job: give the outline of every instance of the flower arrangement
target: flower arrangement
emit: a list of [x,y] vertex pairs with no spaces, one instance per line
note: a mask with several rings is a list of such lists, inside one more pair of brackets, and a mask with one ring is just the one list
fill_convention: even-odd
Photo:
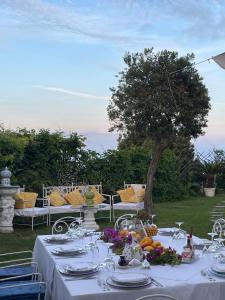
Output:
[[112,228],[105,228],[101,237],[101,238],[104,242],[108,242],[113,243],[112,250],[115,253],[119,255],[121,255],[125,246],[126,243],[131,244],[132,242],[132,236],[129,232],[124,230],[120,231],[116,230]]
[[163,265],[167,264],[174,265],[180,264],[182,261],[182,256],[176,253],[176,250],[171,248],[172,247],[167,248],[161,247],[157,247],[154,249],[149,251],[149,252],[146,256],[147,261],[153,265]]

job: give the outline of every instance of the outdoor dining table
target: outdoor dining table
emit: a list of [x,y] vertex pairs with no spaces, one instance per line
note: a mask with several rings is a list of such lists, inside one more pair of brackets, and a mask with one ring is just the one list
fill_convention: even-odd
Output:
[[[180,300],[225,300],[225,278],[216,277],[210,278],[201,270],[207,270],[213,262],[213,255],[209,253],[204,253],[201,251],[196,251],[196,258],[190,263],[183,263],[179,265],[172,266],[168,265],[153,265],[148,271],[150,276],[163,286],[157,286],[153,283],[144,288],[121,289],[112,287],[105,291],[98,285],[97,277],[85,279],[66,280],[66,276],[64,276],[59,272],[58,267],[67,264],[79,262],[86,262],[93,261],[97,263],[101,263],[107,255],[107,248],[103,243],[99,243],[99,254],[94,256],[91,251],[79,257],[69,258],[55,256],[50,252],[59,245],[48,244],[43,240],[48,236],[38,236],[35,243],[33,255],[39,267],[39,271],[42,275],[48,286],[47,291],[47,300],[127,300],[134,300],[141,296],[152,294],[168,294],[173,296]],[[165,246],[171,246],[181,253],[185,240],[174,240],[169,236],[157,235],[154,239],[161,242]],[[67,244],[67,246],[83,246],[90,242],[90,237],[86,237],[82,239],[76,239]],[[116,268],[116,272],[143,272],[143,266],[133,267],[125,269]],[[114,257],[115,262],[118,262],[119,256]]]

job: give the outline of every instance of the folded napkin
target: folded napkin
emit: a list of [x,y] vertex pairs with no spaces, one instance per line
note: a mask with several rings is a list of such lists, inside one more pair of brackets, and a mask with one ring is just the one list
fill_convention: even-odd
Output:
[[131,266],[137,266],[141,265],[141,263],[138,259],[135,258],[133,259],[129,262],[130,267]]
[[159,233],[174,233],[178,231],[178,228],[174,227],[170,227],[172,228],[159,228]]
[[70,271],[87,271],[92,270],[98,267],[96,266],[98,265],[96,265],[89,263],[76,263],[76,265],[72,266],[74,265],[66,265],[65,268]]
[[112,277],[112,280],[117,282],[124,283],[134,283],[147,281],[148,278],[147,275],[140,273],[114,273]]
[[59,247],[55,249],[57,251],[63,253],[71,253],[78,252],[83,250],[83,248],[67,248]]
[[63,234],[55,234],[57,235],[52,235],[48,237],[48,239],[55,240],[61,240],[68,239],[68,236]]

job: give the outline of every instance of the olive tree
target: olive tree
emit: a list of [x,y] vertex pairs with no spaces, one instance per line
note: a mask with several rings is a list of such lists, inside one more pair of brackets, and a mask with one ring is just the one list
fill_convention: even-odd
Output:
[[110,132],[116,130],[120,133],[120,140],[132,139],[136,143],[144,142],[147,138],[153,142],[152,158],[148,167],[147,180],[147,184],[145,196],[145,210],[150,214],[153,210],[152,192],[156,170],[161,157],[164,150],[173,144],[182,137],[187,139],[196,138],[204,133],[203,130],[207,125],[207,117],[210,107],[210,101],[207,89],[204,84],[202,78],[198,73],[193,63],[194,55],[189,53],[185,56],[179,57],[177,52],[164,50],[156,53],[152,49],[145,49],[143,53],[125,53],[124,60],[126,67],[117,75],[118,79],[118,85],[110,89],[112,93],[111,99],[108,108],[108,115],[111,122]]

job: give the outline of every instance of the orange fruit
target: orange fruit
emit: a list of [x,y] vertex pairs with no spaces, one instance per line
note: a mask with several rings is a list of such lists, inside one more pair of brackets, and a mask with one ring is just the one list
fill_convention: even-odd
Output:
[[155,249],[151,246],[147,246],[143,249],[146,251],[150,251]]

